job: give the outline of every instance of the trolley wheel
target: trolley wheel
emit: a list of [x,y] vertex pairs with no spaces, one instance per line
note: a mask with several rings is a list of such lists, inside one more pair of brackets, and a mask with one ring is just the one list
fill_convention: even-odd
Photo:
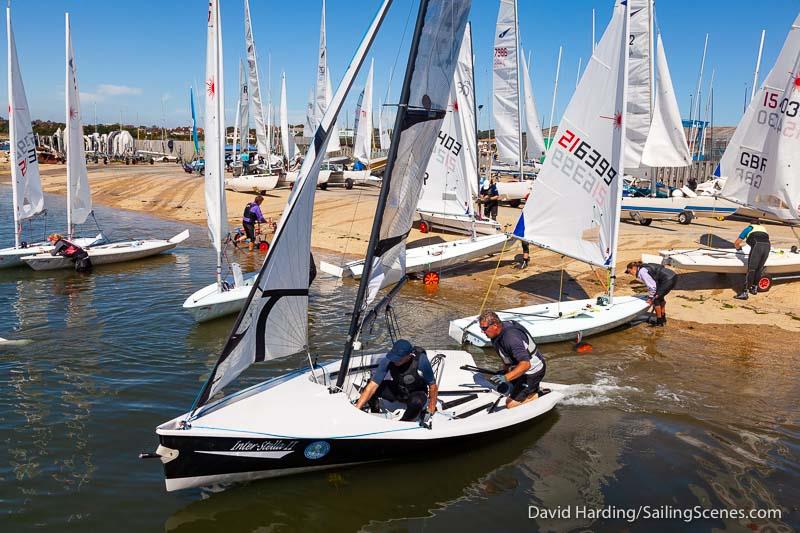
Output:
[[322,183],[318,185],[318,187],[319,189],[324,191],[328,189],[328,183]]
[[344,182],[345,189],[350,190],[352,189],[354,185],[354,181],[350,178],[346,178]]
[[640,225],[647,226],[648,226],[652,223],[653,219],[651,218],[640,218],[638,221]]
[[269,243],[265,241],[263,241],[259,244],[258,248],[260,252],[267,252],[269,249]]
[[682,211],[678,216],[678,222],[683,225],[687,225],[691,223],[692,219],[694,218],[693,214],[689,211]]
[[718,216],[714,218],[716,219],[716,220],[721,222],[725,220],[725,217],[723,216]]
[[521,200],[519,199],[509,200],[509,206],[513,208],[518,208],[521,204]]
[[428,223],[422,220],[419,224],[419,231],[424,234],[425,234],[429,233],[430,229],[430,227]]
[[431,271],[427,271],[423,277],[423,281],[424,285],[429,286],[439,286],[440,276],[437,272]]
[[149,161],[149,162],[152,166],[155,162],[155,159],[151,157]]
[[764,276],[759,279],[757,286],[758,292],[768,292],[772,285],[772,278],[768,276]]

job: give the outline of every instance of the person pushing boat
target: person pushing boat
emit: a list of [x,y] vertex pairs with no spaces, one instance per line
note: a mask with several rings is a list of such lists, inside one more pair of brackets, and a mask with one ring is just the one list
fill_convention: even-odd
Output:
[[427,402],[427,414],[432,415],[436,410],[438,387],[432,367],[425,351],[412,345],[408,340],[400,339],[395,342],[390,350],[379,362],[366,387],[361,393],[355,405],[360,410],[369,405],[373,410],[378,411],[378,399],[385,399],[391,402],[405,403],[407,407],[400,421],[414,421],[419,419]]
[[248,251],[253,251],[256,238],[255,231],[255,222],[262,223],[266,221],[261,211],[260,206],[264,199],[259,195],[255,197],[254,201],[246,204],[243,214],[242,223],[246,235],[249,241],[248,246]]
[[677,274],[673,271],[661,265],[650,263],[644,263],[640,261],[629,262],[626,268],[626,272],[640,280],[646,285],[648,292],[648,298],[647,303],[653,307],[655,313],[655,317],[648,321],[649,325],[654,326],[666,326],[665,301],[665,297],[675,286],[677,282]]
[[54,248],[50,252],[51,255],[65,257],[71,259],[77,272],[89,272],[92,268],[92,264],[88,253],[81,247],[63,238],[63,236],[57,233],[49,235],[48,240],[52,243]]
[[743,290],[733,298],[744,300],[748,300],[748,292],[754,295],[758,294],[757,285],[763,274],[765,264],[769,256],[771,249],[771,245],[768,231],[760,224],[758,219],[746,226],[735,241],[734,246],[737,250],[741,250],[744,242],[751,247],[748,256],[748,263]]
[[479,327],[488,338],[504,365],[503,372],[493,376],[489,379],[497,386],[500,392],[508,391],[506,402],[506,408],[513,408],[538,398],[540,390],[539,386],[545,375],[546,365],[544,358],[527,330],[515,321],[502,321],[494,311],[483,311],[479,317]]

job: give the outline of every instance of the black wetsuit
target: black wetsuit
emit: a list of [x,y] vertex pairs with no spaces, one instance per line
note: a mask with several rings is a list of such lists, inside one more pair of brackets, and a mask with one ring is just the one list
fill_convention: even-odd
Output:
[[745,230],[746,234],[746,242],[751,248],[748,258],[748,268],[745,280],[744,291],[750,289],[755,290],[759,281],[763,275],[764,267],[771,250],[771,245],[769,236],[765,229],[758,225],[750,225],[750,231]]

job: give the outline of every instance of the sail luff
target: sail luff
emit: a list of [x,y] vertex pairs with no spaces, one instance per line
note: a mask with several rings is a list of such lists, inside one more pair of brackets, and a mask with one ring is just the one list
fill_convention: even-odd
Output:
[[261,89],[257,57],[257,53],[252,30],[249,0],[245,0],[245,33],[249,81],[251,92],[250,96],[253,103],[253,107],[255,123],[257,152],[269,165],[269,152],[264,113],[261,96]]

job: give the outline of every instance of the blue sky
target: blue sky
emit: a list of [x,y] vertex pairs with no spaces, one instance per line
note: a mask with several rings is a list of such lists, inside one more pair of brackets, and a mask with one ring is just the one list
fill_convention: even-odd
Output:
[[[12,19],[22,71],[33,118],[64,120],[64,11],[70,12],[85,124],[93,123],[95,104],[99,122],[117,122],[122,111],[125,121],[160,125],[164,116],[168,126],[189,124],[188,86],[204,80],[206,0],[138,0],[134,2],[83,0],[15,0],[12,5]],[[739,0],[661,0],[656,6],[656,21],[662,34],[682,115],[688,116],[690,94],[695,91],[704,35],[710,33],[703,92],[707,93],[711,70],[715,69],[715,122],[719,125],[735,125],[741,115],[745,88],[751,84],[761,29],[766,29],[761,80],[771,67],[800,8],[798,0],[763,0],[759,2]],[[579,57],[584,66],[591,50],[591,12],[595,8],[598,41],[609,19],[613,1],[583,0],[560,2],[549,0],[519,0],[521,45],[532,53],[531,75],[539,114],[544,126],[548,125],[558,46],[564,46],[556,116],[556,123],[574,90]],[[286,71],[290,122],[301,123],[314,77],[318,44],[321,0],[250,0],[263,84],[267,84],[269,54],[272,66],[272,98],[278,107],[281,69]],[[375,59],[374,106],[386,95],[392,65],[398,65],[390,93],[397,98],[416,9],[416,0],[395,0],[369,56]],[[379,4],[380,0],[327,0],[329,66],[335,87]],[[473,0],[472,14],[478,103],[486,104],[491,87],[490,70],[497,0]],[[221,0],[228,123],[232,123],[239,58],[244,55],[243,0]],[[363,70],[347,103],[345,113],[351,115],[367,69]],[[481,114],[481,128],[488,126],[488,104]],[[2,38],[2,57],[6,58],[6,40]],[[6,94],[5,68],[2,95]]]

